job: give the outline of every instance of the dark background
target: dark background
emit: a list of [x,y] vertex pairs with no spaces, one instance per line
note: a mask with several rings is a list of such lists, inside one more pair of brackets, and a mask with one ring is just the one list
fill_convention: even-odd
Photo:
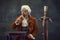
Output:
[[48,34],[49,40],[60,40],[60,0],[0,0],[0,40],[6,40],[6,36],[5,33],[9,31],[13,31],[12,30],[10,27],[11,24],[16,18],[17,17],[21,14],[20,11],[20,9],[21,5],[28,4],[31,8],[32,10],[31,15],[35,17],[36,17],[38,25],[39,25],[39,30],[38,34],[36,38],[36,40],[40,40],[41,36],[42,27],[41,23],[38,19],[42,16],[43,16],[43,7],[44,5],[48,5],[48,15],[47,13],[48,17],[50,17],[53,21],[53,23],[50,23],[49,21],[48,28]]

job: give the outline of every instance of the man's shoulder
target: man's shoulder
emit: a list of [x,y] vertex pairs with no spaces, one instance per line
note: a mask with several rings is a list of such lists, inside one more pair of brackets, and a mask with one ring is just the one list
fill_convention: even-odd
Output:
[[36,20],[36,18],[32,16],[30,17],[32,20]]

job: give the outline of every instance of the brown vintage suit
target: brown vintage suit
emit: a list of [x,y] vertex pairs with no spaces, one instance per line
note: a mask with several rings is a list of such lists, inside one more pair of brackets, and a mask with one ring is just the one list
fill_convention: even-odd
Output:
[[[37,35],[38,31],[38,27],[36,23],[36,19],[34,17],[30,16],[29,15],[28,27],[28,33],[26,34],[31,34],[35,37]],[[21,22],[19,26],[18,24],[18,26],[14,23],[13,22],[11,28],[15,29],[17,27],[17,30],[20,31],[21,31],[22,27],[21,29],[22,26],[20,25],[22,24]],[[26,37],[25,40],[33,40],[33,39]],[[21,16],[20,21],[22,22],[23,18]],[[19,40],[18,36],[16,39],[17,40]]]

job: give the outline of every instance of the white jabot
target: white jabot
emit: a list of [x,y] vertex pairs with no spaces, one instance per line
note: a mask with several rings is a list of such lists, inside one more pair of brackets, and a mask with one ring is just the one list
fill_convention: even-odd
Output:
[[28,19],[23,17],[22,26],[23,27],[27,27],[28,25]]

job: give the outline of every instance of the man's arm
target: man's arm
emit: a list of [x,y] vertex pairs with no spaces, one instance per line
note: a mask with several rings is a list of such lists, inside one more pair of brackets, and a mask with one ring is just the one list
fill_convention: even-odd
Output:
[[11,25],[11,28],[14,29],[15,29],[17,25],[16,25],[14,21]]
[[38,31],[38,26],[35,18],[34,20],[34,29],[32,33],[33,36],[35,37],[37,35]]
[[36,34],[37,36],[38,30],[38,26],[36,22],[36,19],[34,19],[33,30],[31,34],[29,34],[29,38],[30,37],[33,39],[35,39]]
[[14,29],[19,25],[21,24],[22,20],[21,16],[19,17],[15,20],[16,21],[11,24],[11,28]]

